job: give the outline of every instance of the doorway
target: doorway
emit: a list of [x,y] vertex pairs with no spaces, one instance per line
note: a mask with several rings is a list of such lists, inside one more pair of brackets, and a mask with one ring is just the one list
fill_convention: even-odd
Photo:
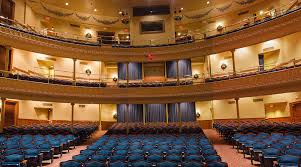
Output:
[[18,114],[19,108],[19,103],[17,101],[7,100],[5,103],[5,116],[4,127],[13,126],[13,125],[17,125]]

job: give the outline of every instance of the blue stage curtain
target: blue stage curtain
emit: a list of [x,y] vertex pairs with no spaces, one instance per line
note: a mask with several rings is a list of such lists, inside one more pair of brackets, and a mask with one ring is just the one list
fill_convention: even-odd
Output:
[[180,110],[178,113],[177,108],[177,104],[168,104],[168,114],[169,122],[179,122],[179,112],[183,113],[182,114],[182,122],[192,122],[196,121],[196,114],[195,103],[193,102],[186,102],[184,103],[180,103]]
[[146,122],[166,122],[166,105],[164,104],[147,104],[146,107]]
[[[143,105],[141,104],[129,104],[128,122],[143,122]],[[127,111],[126,104],[118,104],[117,107],[117,122],[126,122],[126,113]]]
[[[134,62],[130,62],[129,65],[129,80],[141,80],[142,78],[142,63]],[[118,63],[118,79],[122,80],[126,80],[127,79],[126,76],[127,74],[126,69],[126,65],[127,67],[126,63]]]
[[[192,72],[191,61],[190,59],[182,59],[184,60],[179,60],[179,77],[182,78],[185,76],[192,76]],[[168,61],[166,62],[167,78],[177,78],[177,62],[175,61]]]

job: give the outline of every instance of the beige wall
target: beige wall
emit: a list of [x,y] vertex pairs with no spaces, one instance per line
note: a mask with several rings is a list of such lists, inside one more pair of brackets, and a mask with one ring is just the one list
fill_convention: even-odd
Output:
[[113,119],[113,115],[117,113],[117,105],[115,104],[102,104],[101,107],[101,120],[103,121],[107,121],[114,122],[117,120]]
[[[159,44],[166,44],[169,40],[171,44],[172,43],[174,42],[175,30],[174,20],[172,15],[155,15],[151,16],[133,17],[130,24],[130,33],[133,45],[140,45]],[[165,24],[165,32],[161,33],[147,34],[141,34],[140,31],[140,22],[145,21],[161,21],[159,20],[163,20]]]
[[[38,109],[36,108],[41,108],[43,107],[43,103],[52,104],[52,110],[53,108],[52,115],[52,120],[71,120],[71,104],[69,103],[59,103],[43,102],[35,101],[19,100],[19,118],[22,119],[36,119],[47,118],[47,116],[45,115],[41,116],[39,111],[42,109]],[[97,104],[85,104],[84,107],[79,107],[79,105],[75,103],[74,112],[74,120],[89,121],[98,121],[99,119],[99,109]]]
[[[45,73],[43,69],[40,69],[41,65],[39,65],[38,60],[47,61],[51,64],[53,64],[54,69],[55,71],[55,75],[59,78],[71,79],[73,75],[73,59],[67,58],[56,57],[38,53],[30,52],[18,49],[13,49],[13,65],[11,66],[27,71],[33,71],[38,73],[43,74]],[[101,70],[103,63],[99,61],[87,61],[77,60],[76,63],[76,77],[78,78],[82,78],[85,80],[93,80],[91,79],[98,80],[102,77]],[[86,73],[86,69],[90,69],[92,73],[89,77]]]
[[[287,93],[270,95],[266,96],[254,97],[240,98],[239,101],[240,118],[244,119],[245,118],[275,118],[290,117],[290,108],[289,104],[293,102],[300,101],[301,99],[301,92],[294,92],[290,93]],[[199,112],[201,116],[198,120],[212,120],[212,117],[210,109],[212,105],[213,108],[214,119],[237,119],[236,108],[236,103],[228,103],[236,101],[233,99],[226,99],[224,100],[218,100],[208,101],[196,102],[196,112]],[[267,113],[265,107],[269,107]],[[279,107],[278,103],[281,103],[281,106]]]
[[[235,50],[235,62],[236,70],[239,71],[248,69],[258,67],[259,64],[258,59],[258,54],[273,50],[280,50],[278,58],[276,61],[276,64],[280,64],[288,61],[294,58],[299,60],[301,57],[300,52],[301,54],[301,32],[297,33],[293,34],[280,38],[264,42],[259,44],[241,48]],[[228,72],[232,72],[232,65],[231,52],[230,51],[221,53],[218,54],[210,55],[211,63],[211,69],[213,74],[217,73],[220,74],[227,74]],[[226,70],[222,70],[220,67],[222,63],[226,63],[228,66]],[[230,59],[224,59],[228,57]]]

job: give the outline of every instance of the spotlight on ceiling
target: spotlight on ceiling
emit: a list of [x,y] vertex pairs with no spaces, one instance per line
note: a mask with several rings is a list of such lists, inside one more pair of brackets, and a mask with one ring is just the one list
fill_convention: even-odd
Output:
[[67,2],[64,4],[67,6],[70,4]]
[[97,12],[97,9],[95,7],[94,12]]
[[206,2],[208,6],[210,3],[210,1],[209,1]]

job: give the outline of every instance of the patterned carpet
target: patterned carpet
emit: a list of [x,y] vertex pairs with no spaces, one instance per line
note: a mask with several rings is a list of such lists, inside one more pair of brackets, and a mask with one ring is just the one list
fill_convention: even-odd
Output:
[[227,144],[219,135],[214,129],[208,129],[203,131],[210,140],[213,143],[214,147],[218,153],[222,158],[223,161],[228,163],[229,167],[254,167],[254,165],[251,165],[251,161],[249,159],[243,158],[243,154],[239,153],[237,153],[236,149],[233,149],[231,145]]
[[[209,130],[204,130],[205,134],[210,139],[218,153],[222,158],[223,161],[228,163],[230,167],[253,167],[255,166],[251,165],[251,161],[245,158],[243,158],[243,154],[239,153],[237,153],[236,149],[233,149],[231,145],[227,144],[219,135],[216,131],[212,129],[207,129]],[[92,137],[81,146],[77,146],[76,148],[65,154],[60,158],[55,159],[53,163],[51,164],[45,164],[45,166],[50,167],[59,167],[60,162],[66,161],[72,159],[72,156],[79,154],[81,150],[82,150],[86,149],[87,145],[89,145],[95,141],[100,137],[105,134],[106,131],[96,131],[98,132],[94,133]]]

